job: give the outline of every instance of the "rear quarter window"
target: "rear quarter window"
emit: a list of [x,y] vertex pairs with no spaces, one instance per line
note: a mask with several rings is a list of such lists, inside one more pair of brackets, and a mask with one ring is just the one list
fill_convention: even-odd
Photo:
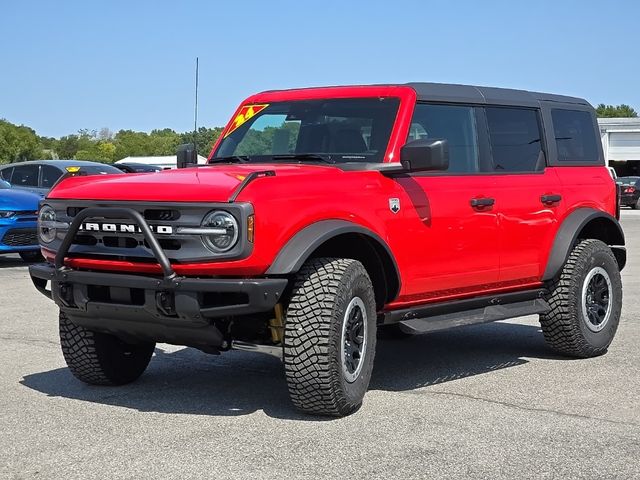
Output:
[[0,171],[0,177],[4,180],[8,182],[12,182],[11,181],[12,174],[14,167],[8,167],[1,170]]
[[552,109],[551,111],[558,158],[558,162],[574,162],[595,163],[599,162],[599,152],[593,118],[590,112],[564,109]]

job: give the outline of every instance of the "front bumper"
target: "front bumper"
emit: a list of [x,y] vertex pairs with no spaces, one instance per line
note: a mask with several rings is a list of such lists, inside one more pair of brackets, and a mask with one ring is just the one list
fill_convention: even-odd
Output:
[[40,249],[38,243],[36,227],[36,222],[32,220],[26,221],[22,218],[0,221],[0,253],[9,253],[27,251],[36,251]]
[[[30,274],[36,288],[53,299],[74,323],[96,331],[106,332],[127,340],[142,340],[187,345],[205,349],[224,347],[224,335],[217,327],[214,319],[269,311],[276,305],[289,281],[285,278],[198,278],[178,276],[158,241],[141,213],[130,208],[97,207],[83,209],[75,217],[56,254],[54,265],[47,263],[30,266]],[[106,218],[129,218],[137,224],[163,273],[162,277],[76,270],[65,267],[65,260],[75,236],[84,220],[93,217]],[[47,282],[51,282],[51,290],[46,290]]]
[[[279,300],[288,281],[282,278],[236,279],[206,279],[178,277],[169,280],[157,277],[71,270],[44,263],[29,266],[29,271],[34,284],[39,291],[52,298],[74,323],[95,330],[113,334],[122,338],[171,343],[201,347],[221,347],[224,341],[223,334],[213,325],[216,318],[271,311]],[[47,282],[51,282],[51,290],[46,290]]]

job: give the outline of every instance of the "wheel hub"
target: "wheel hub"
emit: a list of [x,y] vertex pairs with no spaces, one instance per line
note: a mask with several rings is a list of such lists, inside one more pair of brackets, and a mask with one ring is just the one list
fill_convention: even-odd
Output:
[[600,267],[595,267],[588,273],[583,284],[582,295],[582,311],[584,320],[588,328],[594,332],[599,332],[605,327],[609,320],[611,314],[613,302],[611,297],[612,293],[612,287],[610,278],[606,270]]
[[358,377],[364,364],[364,358],[366,353],[367,341],[366,327],[367,323],[367,315],[364,303],[360,297],[354,297],[346,308],[342,326],[341,347],[341,361],[343,374],[348,383],[353,383]]

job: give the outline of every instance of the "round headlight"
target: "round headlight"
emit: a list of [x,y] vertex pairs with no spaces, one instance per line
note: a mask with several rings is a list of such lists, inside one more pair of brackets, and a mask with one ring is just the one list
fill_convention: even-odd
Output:
[[55,211],[52,207],[45,205],[40,210],[38,220],[38,228],[39,238],[45,243],[50,243],[55,240],[57,231],[55,227],[56,219],[56,215]]
[[219,229],[219,232],[202,236],[205,246],[215,253],[220,253],[225,252],[234,247],[237,242],[239,234],[237,221],[233,216],[227,212],[221,211],[213,211],[206,215],[202,223],[203,228]]

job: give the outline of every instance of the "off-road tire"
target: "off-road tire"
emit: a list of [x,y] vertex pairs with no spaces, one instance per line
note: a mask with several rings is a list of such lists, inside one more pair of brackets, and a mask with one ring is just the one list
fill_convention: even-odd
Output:
[[[295,277],[291,300],[287,308],[284,341],[284,365],[289,392],[292,401],[297,408],[307,413],[337,416],[349,415],[360,407],[371,377],[376,347],[376,307],[372,283],[363,265],[356,260],[337,258],[317,258],[306,262]],[[357,369],[352,374],[357,376],[349,382],[344,372],[341,351],[343,344],[343,325],[347,308],[357,301],[356,297],[361,299],[363,307],[359,310],[367,315],[364,321],[365,348],[360,360],[362,364],[358,373]]]
[[[550,287],[550,294],[547,299],[551,309],[548,313],[540,316],[540,321],[545,340],[550,347],[564,355],[583,358],[598,356],[606,352],[615,335],[619,323],[622,303],[622,285],[618,264],[610,248],[599,240],[589,239],[582,241],[572,250],[562,270]],[[595,332],[590,329],[583,311],[582,301],[585,280],[592,270],[599,267],[605,271],[611,281],[611,291],[608,296],[611,307],[610,315],[602,330]]]
[[145,370],[149,362],[155,347],[155,343],[128,344],[114,336],[104,333],[92,331],[73,323],[64,313],[60,312],[59,321],[60,340],[63,354],[66,362],[73,375],[83,382],[94,385],[121,385],[129,383],[137,379]]
[[40,262],[44,261],[44,257],[42,255],[40,251],[25,251],[23,252],[19,252],[19,254],[22,260],[27,263],[33,263]]

